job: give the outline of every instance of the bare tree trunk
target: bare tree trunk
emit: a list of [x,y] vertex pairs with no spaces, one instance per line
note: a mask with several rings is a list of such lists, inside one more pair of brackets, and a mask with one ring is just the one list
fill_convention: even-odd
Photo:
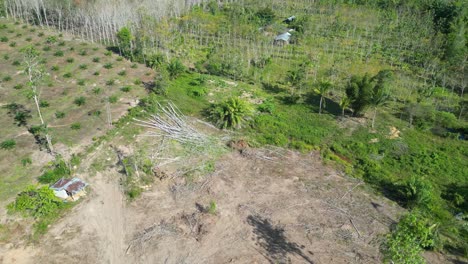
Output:
[[319,113],[320,115],[322,111],[322,107],[323,97],[322,95],[320,99],[319,109]]
[[372,119],[372,123],[371,126],[373,130],[375,123],[375,122],[377,111],[377,107],[374,107],[374,110]]

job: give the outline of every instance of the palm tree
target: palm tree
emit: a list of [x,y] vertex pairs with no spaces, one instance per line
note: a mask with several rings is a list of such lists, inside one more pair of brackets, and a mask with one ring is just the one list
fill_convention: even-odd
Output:
[[249,104],[242,100],[238,98],[231,98],[215,106],[211,109],[210,114],[211,118],[215,121],[218,126],[223,129],[228,128],[240,128],[242,124],[251,113],[251,108]]
[[322,106],[325,106],[325,102],[324,99],[332,85],[332,83],[328,81],[321,81],[318,86],[318,88],[314,89],[314,92],[318,95],[320,96],[319,110],[319,114],[321,114],[322,110]]
[[342,115],[344,118],[345,113],[345,109],[349,107],[351,103],[351,100],[347,97],[343,97],[340,101],[340,103],[339,104],[342,110]]

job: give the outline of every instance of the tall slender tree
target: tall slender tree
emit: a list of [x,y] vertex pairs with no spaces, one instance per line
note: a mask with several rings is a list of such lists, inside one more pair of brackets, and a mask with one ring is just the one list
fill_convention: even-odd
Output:
[[40,121],[44,131],[47,144],[48,151],[53,154],[53,148],[51,138],[47,130],[47,125],[44,119],[41,111],[40,102],[40,94],[41,92],[39,86],[40,81],[42,80],[45,74],[43,69],[40,64],[40,60],[39,53],[33,46],[29,45],[21,49],[21,51],[24,55],[23,64],[25,68],[25,72],[28,77],[28,85],[30,89],[28,95],[28,96],[34,100]]
[[325,102],[325,98],[327,95],[329,91],[332,86],[332,83],[328,81],[323,80],[319,82],[318,87],[314,89],[314,92],[318,95],[320,96],[319,109],[319,114],[323,113],[322,112],[322,108],[325,107],[326,107]]

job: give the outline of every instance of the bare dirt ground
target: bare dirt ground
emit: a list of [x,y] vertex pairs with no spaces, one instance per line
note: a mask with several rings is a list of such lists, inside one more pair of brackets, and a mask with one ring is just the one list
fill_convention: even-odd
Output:
[[[39,244],[22,250],[16,249],[24,257],[16,258],[13,249],[3,257],[3,263],[228,263],[379,263],[379,235],[388,232],[389,227],[401,212],[400,208],[384,198],[376,196],[363,189],[359,181],[345,177],[323,165],[316,153],[305,155],[283,150],[249,150],[242,153],[233,152],[223,156],[216,164],[215,171],[201,180],[187,184],[183,177],[172,177],[159,181],[136,201],[128,204],[119,188],[119,174],[114,168],[86,180],[91,183],[92,193],[69,214],[52,227]],[[216,212],[207,212],[210,202],[216,202]]]

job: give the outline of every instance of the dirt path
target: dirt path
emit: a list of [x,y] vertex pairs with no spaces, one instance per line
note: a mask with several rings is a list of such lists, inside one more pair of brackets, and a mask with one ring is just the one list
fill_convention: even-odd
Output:
[[87,197],[85,201],[74,209],[72,213],[53,226],[45,238],[45,243],[41,243],[42,253],[37,256],[41,263],[61,263],[65,260],[69,263],[126,263],[124,254],[125,246],[125,219],[123,195],[119,189],[118,179],[120,175],[104,174],[99,173],[94,177],[85,180],[91,183],[91,197]]
[[[182,177],[158,181],[152,189],[146,192],[135,202],[128,204],[119,190],[119,175],[116,168],[86,179],[91,184],[91,194],[67,216],[52,227],[35,251],[34,262],[13,262],[20,263],[95,263],[129,264],[138,263],[308,263],[320,264],[335,263],[379,263],[380,255],[379,249],[380,235],[386,233],[401,211],[398,206],[382,197],[378,197],[364,190],[358,180],[345,177],[338,172],[323,165],[317,153],[303,155],[289,151],[274,154],[259,150],[252,150],[246,154],[230,153],[218,160],[214,173],[187,185]],[[216,203],[216,212],[207,212],[210,202]]]

